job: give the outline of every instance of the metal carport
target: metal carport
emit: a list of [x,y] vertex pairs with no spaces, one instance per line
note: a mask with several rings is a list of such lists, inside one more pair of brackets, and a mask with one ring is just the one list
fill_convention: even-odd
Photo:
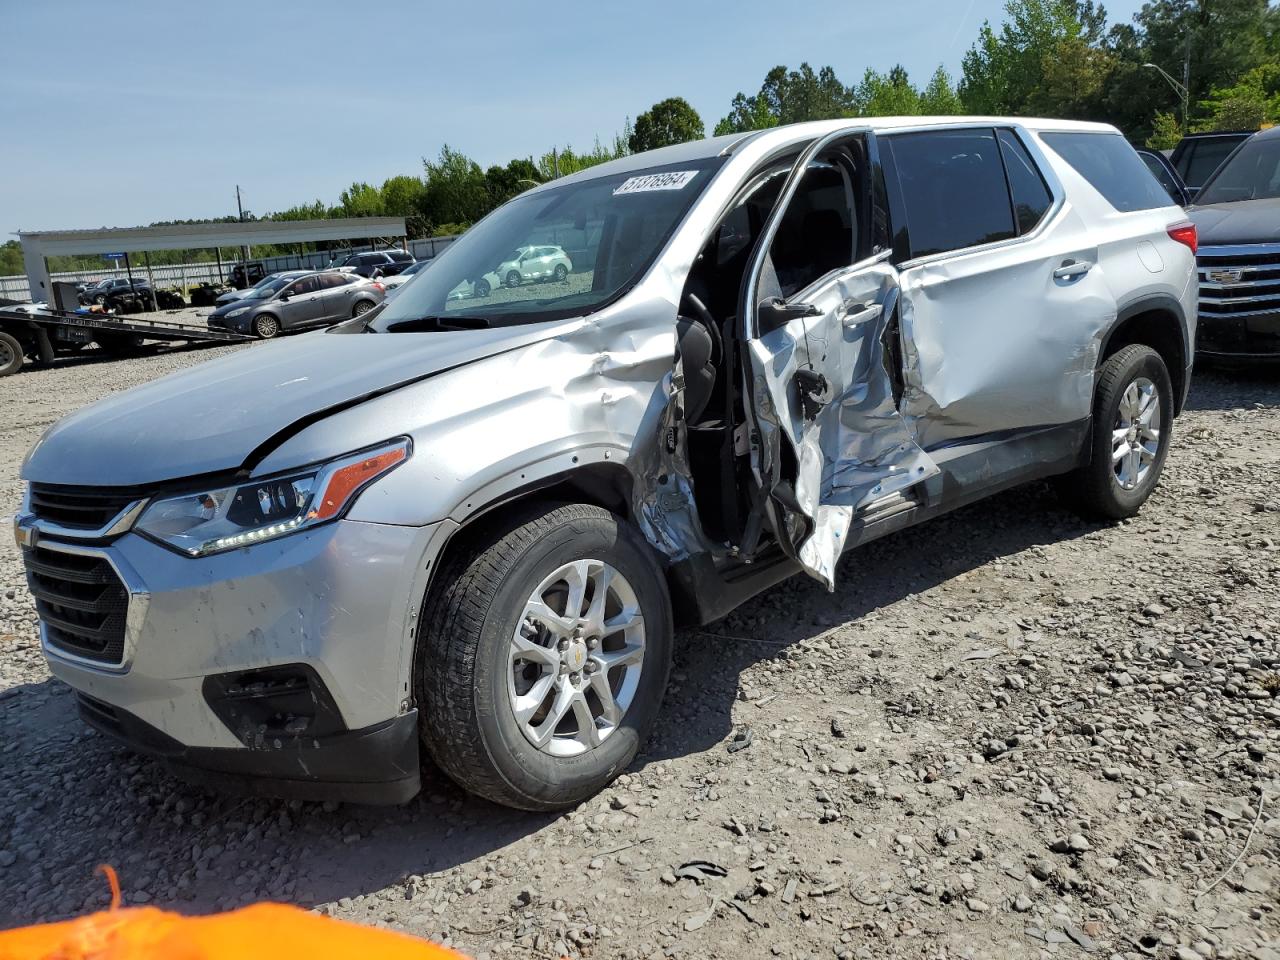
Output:
[[404,217],[368,217],[318,220],[211,223],[111,229],[18,232],[32,300],[51,302],[51,284],[46,258],[52,255],[126,253],[178,249],[198,249],[359,239],[396,238],[404,242],[406,229]]

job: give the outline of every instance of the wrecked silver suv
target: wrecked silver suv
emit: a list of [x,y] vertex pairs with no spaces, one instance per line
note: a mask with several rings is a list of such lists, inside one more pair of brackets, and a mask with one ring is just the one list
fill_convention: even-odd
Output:
[[[466,789],[520,809],[558,809],[590,796],[626,768],[648,736],[663,698],[677,622],[707,622],[799,570],[833,587],[839,558],[853,547],[1023,481],[1054,476],[1080,508],[1111,519],[1133,515],[1155,487],[1187,388],[1196,302],[1193,231],[1114,128],[1065,122],[907,118],[806,124],[677,146],[616,161],[536,188],[494,211],[379,310],[322,333],[255,347],[104,400],[51,427],[23,465],[29,493],[16,523],[51,670],[76,689],[82,716],[102,731],[191,772],[283,795],[403,802],[420,789],[419,746]],[[543,283],[479,286],[515,250],[537,245],[562,249],[572,269]]]

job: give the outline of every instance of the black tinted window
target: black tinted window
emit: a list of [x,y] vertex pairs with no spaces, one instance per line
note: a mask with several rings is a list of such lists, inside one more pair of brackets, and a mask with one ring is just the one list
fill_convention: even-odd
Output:
[[1242,141],[1235,139],[1206,139],[1192,142],[1185,153],[1181,164],[1184,168],[1183,177],[1185,182],[1194,185],[1203,185],[1239,144]]
[[1117,133],[1044,133],[1041,138],[1096,189],[1119,212],[1129,212],[1170,206],[1172,201],[1131,146]]
[[1052,196],[1032,158],[1015,134],[1009,130],[999,130],[997,134],[1003,156],[1019,235],[1028,233],[1036,227],[1052,204]]
[[1004,171],[994,132],[986,128],[906,134],[890,138],[892,156],[899,176],[911,246],[909,255],[914,257],[964,248],[1014,237],[1015,231]]

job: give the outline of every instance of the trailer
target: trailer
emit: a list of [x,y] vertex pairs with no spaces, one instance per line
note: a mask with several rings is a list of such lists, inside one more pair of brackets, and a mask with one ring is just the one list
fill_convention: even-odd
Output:
[[137,352],[149,342],[186,342],[189,346],[248,342],[254,338],[245,335],[164,321],[103,314],[70,312],[43,308],[31,311],[0,307],[0,377],[18,372],[28,358],[43,364],[52,363],[57,357],[74,355],[92,344],[112,355],[126,356]]

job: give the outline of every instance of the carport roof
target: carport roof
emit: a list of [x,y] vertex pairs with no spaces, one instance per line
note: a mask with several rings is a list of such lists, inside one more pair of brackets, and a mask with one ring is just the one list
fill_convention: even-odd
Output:
[[25,246],[37,247],[42,255],[149,251],[175,249],[187,249],[383,237],[401,237],[406,235],[405,219],[401,217],[363,217],[318,220],[177,224],[149,227],[46,231],[19,231],[18,235]]

